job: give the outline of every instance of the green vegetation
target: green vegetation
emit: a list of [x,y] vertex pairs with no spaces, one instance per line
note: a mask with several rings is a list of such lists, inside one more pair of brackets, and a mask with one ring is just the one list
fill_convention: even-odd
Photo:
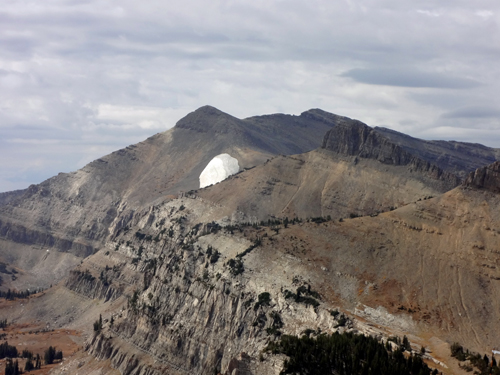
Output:
[[333,328],[343,327],[347,323],[347,319],[345,315],[343,314],[341,314],[338,320],[338,322],[336,326]]
[[272,311],[269,315],[272,321],[271,326],[266,329],[266,332],[270,335],[280,336],[281,334],[280,327],[281,329],[284,325],[284,324],[279,313],[274,311]]
[[230,259],[227,263],[230,269],[231,274],[234,276],[235,276],[244,272],[244,267],[243,263],[241,259]]
[[323,222],[331,221],[331,217],[329,214],[326,218],[324,217],[315,217],[310,219],[310,221],[315,223],[318,224],[325,223]]
[[8,358],[6,361],[5,375],[15,375],[22,374],[22,372],[19,368],[19,364],[17,360],[13,362],[11,358]]
[[89,282],[94,282],[96,278],[92,275],[88,269],[84,271],[83,272],[79,270],[72,270],[70,273],[74,275],[79,279],[82,279]]
[[254,306],[254,310],[259,310],[257,309],[261,306],[268,306],[270,302],[270,295],[268,292],[264,292],[260,294],[259,293],[258,300]]
[[5,343],[0,344],[0,359],[7,358],[5,357],[13,358],[17,358],[18,356],[18,351],[16,347],[14,346],[9,345],[7,341],[3,342]]
[[423,361],[421,357],[412,355],[405,357],[402,350],[398,349],[393,352],[388,352],[383,344],[372,337],[348,333],[335,333],[331,335],[321,334],[315,338],[311,338],[305,335],[300,338],[284,334],[279,341],[271,342],[265,350],[274,354],[284,354],[289,357],[284,363],[284,367],[281,374],[334,375],[378,374],[391,375],[419,375],[438,374],[437,370],[432,371]]
[[240,254],[237,255],[237,258],[241,258],[240,259],[262,244],[262,239],[259,237],[257,237],[254,241],[254,243]]
[[209,258],[211,264],[213,264],[217,262],[220,257],[221,253],[217,251],[218,250],[212,248],[212,246],[208,246],[207,251],[206,253]]
[[331,311],[330,312],[331,316],[334,318],[335,318],[340,314],[338,310],[333,310]]
[[316,308],[320,304],[317,299],[321,300],[319,293],[311,289],[310,285],[303,285],[296,289],[296,294],[286,289],[283,293],[286,299],[294,299],[295,302],[304,304],[307,306],[311,305]]
[[137,304],[139,297],[139,291],[137,290],[135,290],[132,297],[129,298],[128,303],[128,307],[135,311],[137,310]]
[[4,298],[8,300],[12,300],[20,298],[24,299],[29,297],[29,296],[40,292],[44,289],[37,289],[31,290],[19,291],[8,289],[8,291],[6,292],[0,291],[0,298]]
[[[6,363],[5,374],[15,375],[24,373],[19,367],[19,363],[17,360],[13,362],[12,358],[22,357],[26,359],[24,370],[29,372],[35,369],[41,369],[41,358],[38,353],[35,358],[34,353],[26,349],[23,350],[20,356],[16,347],[9,345],[7,341],[0,345],[0,359],[7,358]],[[55,351],[55,348],[50,347],[48,348],[54,351],[54,357],[51,363],[55,360],[59,359],[62,360],[63,356],[62,351],[59,352]]]
[[49,346],[49,348],[45,351],[44,356],[45,365],[46,364],[53,364],[55,360],[61,360],[63,359],[63,355],[62,351],[57,351],[55,347]]
[[100,282],[101,281],[103,285],[107,286],[110,285],[110,280],[109,280],[107,275],[105,274],[103,270],[102,269],[99,278]]
[[103,325],[102,320],[102,315],[100,315],[99,318],[99,320],[95,321],[93,325],[94,331],[94,332],[99,333],[100,333],[101,330]]
[[458,343],[451,344],[451,356],[455,358],[461,362],[468,360],[470,361],[470,365],[466,364],[460,364],[459,366],[463,369],[467,371],[472,371],[474,366],[477,370],[473,374],[482,375],[490,375],[488,374],[500,375],[500,369],[494,357],[490,360],[486,354],[482,357],[479,353],[470,352],[466,350]]

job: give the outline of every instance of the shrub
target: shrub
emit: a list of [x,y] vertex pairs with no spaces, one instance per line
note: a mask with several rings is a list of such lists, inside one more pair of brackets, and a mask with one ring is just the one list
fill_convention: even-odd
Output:
[[260,306],[269,305],[270,301],[270,295],[268,292],[264,292],[260,294],[259,293],[258,300],[254,306],[254,310],[257,310]]

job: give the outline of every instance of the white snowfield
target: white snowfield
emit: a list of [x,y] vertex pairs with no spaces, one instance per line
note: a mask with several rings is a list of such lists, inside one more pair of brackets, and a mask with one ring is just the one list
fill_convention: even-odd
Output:
[[216,156],[211,160],[202,172],[199,177],[200,181],[200,189],[210,185],[215,184],[238,172],[239,168],[238,160],[232,157],[229,154],[225,153]]

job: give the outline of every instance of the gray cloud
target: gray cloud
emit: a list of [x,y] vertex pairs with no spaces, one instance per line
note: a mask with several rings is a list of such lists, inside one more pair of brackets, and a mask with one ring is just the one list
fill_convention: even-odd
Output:
[[471,119],[480,118],[496,118],[500,120],[500,109],[497,107],[493,107],[477,106],[475,107],[466,107],[454,110],[446,113],[441,116],[444,118],[448,118],[452,119],[461,118],[467,118]]
[[359,82],[374,85],[382,85],[419,88],[435,88],[458,89],[468,89],[476,87],[481,84],[477,81],[470,79],[448,76],[449,75],[430,72],[424,72],[414,69],[390,68],[373,68],[369,69],[352,69],[342,74],[342,76],[351,78]]

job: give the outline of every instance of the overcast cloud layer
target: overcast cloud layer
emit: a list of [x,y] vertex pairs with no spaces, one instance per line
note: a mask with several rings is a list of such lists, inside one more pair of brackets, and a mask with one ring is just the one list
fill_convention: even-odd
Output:
[[24,188],[58,173],[75,170],[98,157],[172,127],[181,117],[207,103],[240,118],[278,112],[297,114],[313,107],[358,119],[372,126],[384,126],[425,139],[451,139],[481,143],[500,148],[500,4],[498,0],[484,1],[441,0],[436,1],[378,0],[357,1],[285,0],[181,0],[158,1],[48,0],[3,0],[0,12],[0,192]]

